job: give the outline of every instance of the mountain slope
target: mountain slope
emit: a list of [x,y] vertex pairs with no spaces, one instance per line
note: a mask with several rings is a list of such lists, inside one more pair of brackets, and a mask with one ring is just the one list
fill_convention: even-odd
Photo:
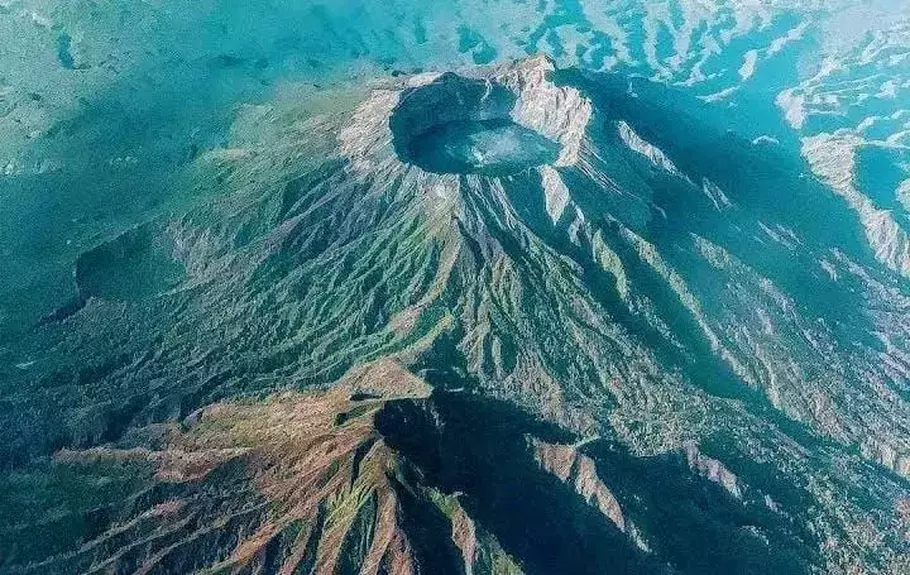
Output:
[[[87,531],[50,550],[23,546],[48,519],[17,519],[5,569],[114,565],[113,570],[275,569],[305,565],[319,572],[430,571],[603,571],[604,567],[681,572],[893,572],[907,565],[906,506],[910,468],[907,286],[870,254],[847,207],[774,146],[738,140],[701,103],[647,82],[557,69],[549,59],[539,57],[486,69],[407,76],[340,90],[324,101],[277,103],[238,121],[237,146],[208,152],[198,160],[195,195],[221,194],[189,212],[155,219],[80,256],[74,298],[10,349],[21,367],[4,368],[0,420],[11,438],[1,452],[12,464],[4,510],[38,497],[18,474],[68,475],[67,466],[111,463],[126,492],[176,493],[138,501],[115,515],[75,514]],[[328,500],[342,511],[316,528]],[[120,551],[157,533],[134,557]],[[159,533],[156,516],[180,528]],[[379,391],[362,391],[359,376]],[[321,453],[320,437],[335,451]]]

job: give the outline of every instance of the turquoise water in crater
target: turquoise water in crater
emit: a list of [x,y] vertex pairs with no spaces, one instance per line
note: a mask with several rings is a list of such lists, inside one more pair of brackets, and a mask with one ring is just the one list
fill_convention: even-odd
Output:
[[554,162],[558,156],[559,145],[535,131],[505,119],[450,122],[430,129],[415,138],[410,145],[410,157],[412,162],[431,172],[440,173],[475,173],[484,175],[499,176],[518,172],[524,169]]

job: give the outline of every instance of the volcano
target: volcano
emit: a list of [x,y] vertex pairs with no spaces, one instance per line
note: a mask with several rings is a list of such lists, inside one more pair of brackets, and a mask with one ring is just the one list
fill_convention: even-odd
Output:
[[638,79],[559,68],[544,55],[489,67],[407,74],[332,89],[318,98],[250,108],[227,145],[200,154],[187,187],[193,207],[153,219],[80,255],[73,299],[9,348],[31,362],[5,371],[0,420],[8,438],[0,450],[13,469],[0,483],[0,571],[7,573],[135,572],[150,573],[793,573],[900,572],[908,567],[910,448],[910,295],[864,245],[842,202],[792,158],[766,142],[743,141],[726,129],[725,118],[678,91]]

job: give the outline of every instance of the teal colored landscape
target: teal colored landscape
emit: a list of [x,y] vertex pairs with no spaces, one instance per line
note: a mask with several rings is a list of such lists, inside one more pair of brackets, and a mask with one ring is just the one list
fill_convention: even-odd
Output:
[[93,573],[384,574],[910,574],[910,5],[896,0],[395,0],[105,1],[0,0],[0,430],[0,575]]

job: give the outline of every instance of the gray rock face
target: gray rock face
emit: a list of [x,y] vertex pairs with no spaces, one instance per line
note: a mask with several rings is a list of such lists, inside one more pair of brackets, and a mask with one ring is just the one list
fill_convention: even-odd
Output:
[[[591,113],[591,104],[572,87],[557,87],[545,77],[555,69],[552,61],[542,56],[522,62],[520,66],[506,65],[486,71],[473,77],[447,73],[429,80],[431,76],[421,78],[402,92],[388,122],[397,154],[403,161],[420,165],[428,152],[420,149],[428,144],[425,134],[438,132],[441,128],[452,127],[441,138],[434,138],[430,145],[443,145],[442,140],[457,140],[452,144],[471,147],[457,127],[467,127],[475,133],[475,153],[486,147],[495,154],[516,156],[510,160],[477,158],[481,165],[504,163],[512,166],[507,172],[515,173],[523,168],[544,165],[570,166],[577,161],[580,147]],[[455,165],[427,168],[431,173],[464,172]],[[493,173],[487,175],[509,175],[502,173]]]

